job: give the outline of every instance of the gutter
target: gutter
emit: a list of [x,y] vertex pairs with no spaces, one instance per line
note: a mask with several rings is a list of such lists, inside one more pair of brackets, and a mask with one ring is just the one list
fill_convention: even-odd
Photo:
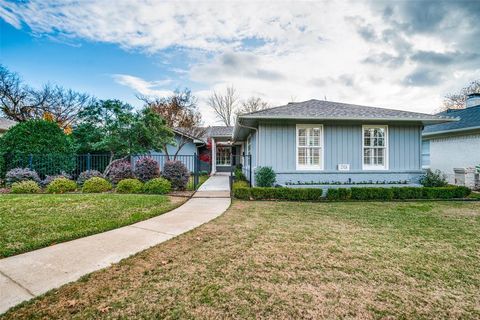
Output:
[[413,118],[369,118],[347,117],[299,117],[294,115],[288,116],[281,116],[277,117],[267,116],[249,116],[247,115],[240,118],[247,119],[257,119],[286,120],[332,120],[336,121],[340,120],[355,121],[396,121],[423,122],[435,122],[439,123],[460,121],[460,118],[453,118],[449,117],[441,118],[427,118],[423,119]]
[[452,133],[459,133],[471,131],[480,130],[480,126],[474,126],[476,127],[471,127],[465,128],[455,129],[439,131],[426,133],[422,133],[422,137],[429,137],[438,135],[442,135]]

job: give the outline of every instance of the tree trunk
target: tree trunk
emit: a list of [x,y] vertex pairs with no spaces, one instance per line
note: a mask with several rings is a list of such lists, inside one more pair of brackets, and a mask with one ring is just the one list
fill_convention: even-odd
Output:
[[110,162],[105,169],[103,175],[106,177],[109,173],[111,169],[112,166],[117,163],[123,161],[127,160],[130,156],[131,155],[128,155],[119,159],[113,160],[112,162],[113,156],[113,154],[112,153],[110,160]]

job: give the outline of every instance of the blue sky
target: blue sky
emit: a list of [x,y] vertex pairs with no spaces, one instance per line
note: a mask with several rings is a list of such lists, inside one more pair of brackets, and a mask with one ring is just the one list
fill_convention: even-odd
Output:
[[480,1],[385,1],[241,2],[230,1],[208,2],[172,2],[137,0],[112,1],[108,0],[34,0],[16,1],[0,0],[0,62],[21,75],[27,83],[36,86],[49,82],[104,98],[117,98],[140,106],[135,94],[167,95],[176,88],[189,87],[197,97],[206,125],[217,122],[206,101],[212,91],[222,91],[228,86],[236,87],[239,101],[254,96],[264,99],[272,106],[315,98],[430,113],[439,109],[444,95],[454,92],[475,79],[480,79]]

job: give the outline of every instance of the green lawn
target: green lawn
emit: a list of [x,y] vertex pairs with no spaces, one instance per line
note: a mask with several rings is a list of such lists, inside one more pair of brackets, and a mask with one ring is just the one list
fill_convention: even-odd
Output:
[[14,309],[5,315],[6,319],[74,318],[79,319],[114,318],[130,319],[134,318],[201,319],[247,318],[292,319],[304,318],[315,319],[361,318],[366,319],[480,319],[480,207],[478,202],[315,203],[255,202],[235,201],[227,213],[217,219],[194,230],[129,258],[114,266],[94,273]]
[[120,227],[164,213],[179,205],[179,201],[184,201],[165,196],[145,195],[93,194],[76,194],[56,195],[43,194],[39,195],[0,195],[0,258],[47,246],[53,244]]
[[[194,177],[192,176],[190,176],[188,185],[187,186],[187,191],[194,191]],[[201,186],[209,177],[208,175],[203,175],[199,176],[199,183],[197,187],[197,188]]]

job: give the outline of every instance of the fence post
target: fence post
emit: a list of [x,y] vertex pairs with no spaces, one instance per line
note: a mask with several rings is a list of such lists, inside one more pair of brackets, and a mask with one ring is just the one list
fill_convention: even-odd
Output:
[[33,156],[31,153],[29,156],[29,169],[32,170],[33,170]]
[[86,162],[87,166],[87,171],[90,171],[91,169],[91,155],[89,152],[87,155],[87,164]]
[[197,153],[194,153],[194,190],[196,190],[199,183],[199,165],[198,160]]
[[251,188],[252,186],[252,158],[251,154],[248,155],[249,167],[249,182]]

